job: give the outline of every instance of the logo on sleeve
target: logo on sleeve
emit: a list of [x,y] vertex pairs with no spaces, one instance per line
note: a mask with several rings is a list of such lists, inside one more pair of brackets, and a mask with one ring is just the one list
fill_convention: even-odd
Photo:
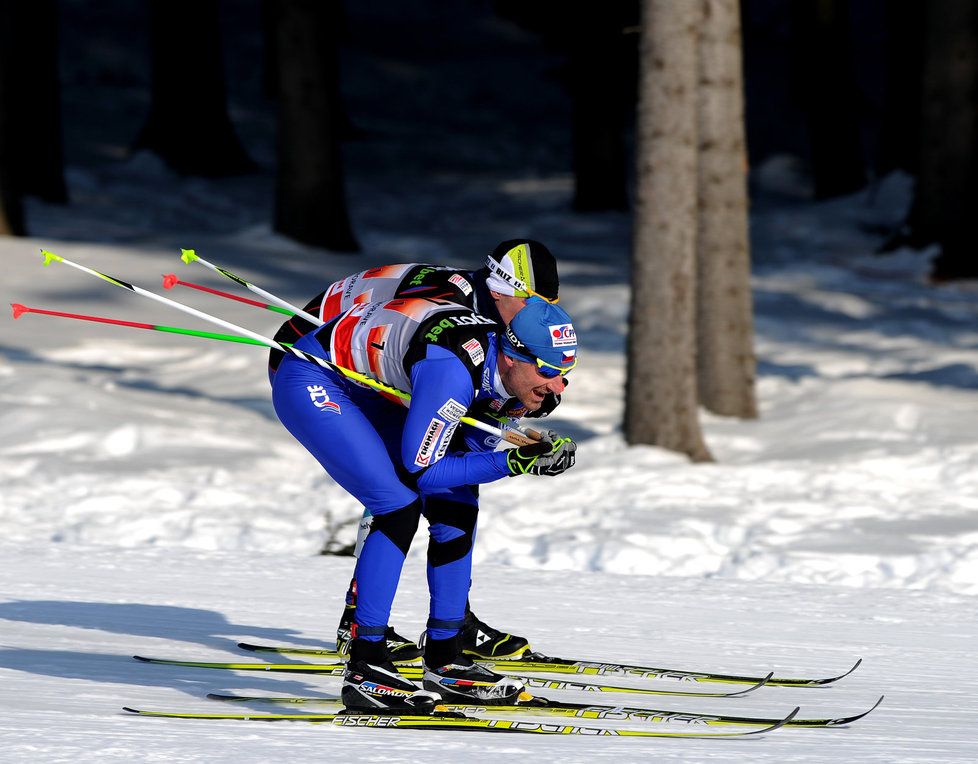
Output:
[[553,347],[563,347],[577,344],[576,339],[576,333],[572,324],[569,323],[565,324],[548,326]]
[[449,398],[437,412],[446,422],[457,422],[466,413],[467,408],[453,398]]
[[485,360],[485,354],[481,344],[480,344],[478,340],[473,338],[462,344],[462,348],[466,350],[474,366],[477,366]]
[[433,458],[432,463],[436,462],[445,456],[455,432],[459,425],[458,421],[450,423],[445,430],[439,447],[434,459]]
[[445,429],[447,423],[437,418],[432,418],[422,440],[414,461],[415,465],[422,467],[428,467],[433,461],[433,455],[436,451],[436,446],[440,436]]
[[472,294],[473,289],[470,283],[459,274],[453,274],[448,281],[458,287],[466,297]]

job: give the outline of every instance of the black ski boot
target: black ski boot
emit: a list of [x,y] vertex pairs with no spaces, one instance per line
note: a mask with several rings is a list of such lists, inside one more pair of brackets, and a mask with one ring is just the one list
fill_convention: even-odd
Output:
[[399,674],[389,657],[384,640],[374,642],[355,638],[351,644],[350,657],[344,676],[341,694],[342,701],[348,710],[359,712],[420,715],[431,715],[439,698],[438,694],[422,690]]
[[[388,627],[385,635],[385,639],[391,662],[407,662],[416,661],[422,656],[422,651],[416,643],[398,634],[392,627]],[[343,654],[349,654],[350,644],[353,640],[351,629],[356,613],[356,605],[345,605],[343,615],[337,629],[336,638],[337,650]]]
[[508,634],[494,628],[479,620],[472,611],[467,609],[465,615],[464,624],[459,634],[462,650],[467,655],[479,660],[498,660],[517,659],[529,649],[528,641],[522,637]]
[[424,639],[424,672],[422,684],[425,689],[440,694],[443,703],[454,704],[487,705],[515,705],[526,695],[523,682],[516,678],[498,674],[475,663],[462,652],[459,635],[445,640]]

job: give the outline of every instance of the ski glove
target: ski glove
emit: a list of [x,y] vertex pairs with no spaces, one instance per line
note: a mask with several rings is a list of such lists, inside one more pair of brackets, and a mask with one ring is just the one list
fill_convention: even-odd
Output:
[[512,475],[529,474],[554,476],[562,473],[574,465],[576,458],[576,443],[570,438],[557,438],[555,432],[549,431],[546,435],[552,437],[533,444],[512,449],[507,452],[507,464]]
[[[561,401],[561,395],[548,392],[545,396],[539,408],[524,415],[528,418],[540,418],[545,417],[554,411]],[[568,384],[566,378],[561,377],[565,387]]]

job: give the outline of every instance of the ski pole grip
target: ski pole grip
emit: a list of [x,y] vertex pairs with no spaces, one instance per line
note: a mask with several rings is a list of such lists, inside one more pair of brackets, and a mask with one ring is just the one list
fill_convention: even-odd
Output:
[[540,433],[535,433],[537,437],[536,438],[528,437],[515,430],[509,429],[504,429],[502,432],[502,436],[504,440],[517,446],[521,446],[532,445],[540,441]]

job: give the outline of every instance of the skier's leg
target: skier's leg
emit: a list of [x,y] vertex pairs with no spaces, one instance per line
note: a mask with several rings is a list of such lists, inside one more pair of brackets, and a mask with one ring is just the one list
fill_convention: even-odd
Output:
[[430,597],[430,617],[427,630],[428,639],[445,639],[455,636],[463,626],[471,574],[471,560],[478,513],[478,501],[469,487],[464,486],[437,493],[425,494],[424,499],[425,514],[429,524],[428,564],[427,569]]
[[[340,377],[288,356],[277,370],[273,387],[273,401],[277,415],[286,427],[313,455],[336,482],[361,501],[374,517],[374,528],[366,539],[355,576],[358,582],[357,621],[371,633],[361,635],[373,642],[382,639],[401,568],[420,515],[420,504],[417,494],[403,483],[382,436],[374,424],[377,412],[372,410],[381,399],[371,392],[368,398]],[[386,403],[395,419],[398,408]]]
[[478,498],[469,486],[424,495],[425,515],[429,522],[428,575],[431,604],[425,639],[423,663],[425,669],[423,683],[425,689],[439,693],[446,702],[479,703],[490,705],[506,705],[514,703],[523,691],[523,683],[516,678],[500,675],[474,663],[462,650],[460,631],[463,627],[472,567],[471,561],[478,514]]

